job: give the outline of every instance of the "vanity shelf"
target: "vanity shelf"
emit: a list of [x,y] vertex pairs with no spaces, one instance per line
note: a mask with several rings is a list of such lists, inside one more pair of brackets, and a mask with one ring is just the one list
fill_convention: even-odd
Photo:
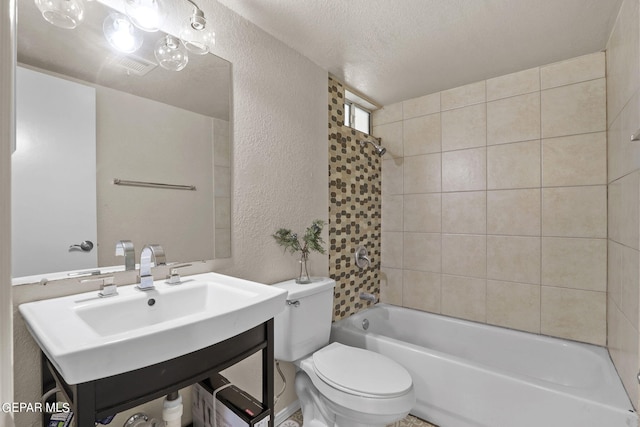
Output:
[[[73,385],[67,384],[43,352],[42,355],[42,388],[43,394],[57,386],[63,393],[69,403],[78,427],[94,427],[96,421],[134,407],[205,379],[235,364],[257,352],[262,351],[262,404],[270,410],[269,427],[274,426],[274,363],[273,318],[265,322],[247,331],[208,347],[167,361],[121,374]],[[43,413],[43,425],[48,425],[48,416]],[[55,394],[49,400],[55,402]]]

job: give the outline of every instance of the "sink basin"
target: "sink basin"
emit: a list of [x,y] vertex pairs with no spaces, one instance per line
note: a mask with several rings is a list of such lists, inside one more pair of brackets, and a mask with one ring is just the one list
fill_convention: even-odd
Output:
[[160,281],[154,282],[155,290],[141,291],[133,285],[118,287],[119,296],[99,298],[96,291],[23,304],[18,307],[31,334],[68,384],[77,384],[119,374],[168,360],[215,344],[257,326],[278,314],[285,306],[286,290],[214,273],[183,277],[183,284],[170,285]]

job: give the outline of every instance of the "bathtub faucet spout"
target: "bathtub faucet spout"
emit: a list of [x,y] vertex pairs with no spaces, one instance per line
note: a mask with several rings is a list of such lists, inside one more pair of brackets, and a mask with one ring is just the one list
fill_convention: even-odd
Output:
[[373,303],[373,304],[377,303],[377,299],[375,295],[371,293],[363,292],[359,294],[359,298],[362,300],[368,301]]

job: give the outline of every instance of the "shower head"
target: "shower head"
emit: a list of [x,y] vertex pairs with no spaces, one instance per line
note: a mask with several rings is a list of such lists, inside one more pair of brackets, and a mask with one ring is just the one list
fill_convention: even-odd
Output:
[[363,148],[367,143],[369,143],[374,146],[374,150],[377,155],[382,156],[386,153],[386,148],[382,147],[379,143],[380,143],[380,138],[376,138],[378,142],[378,144],[377,144],[371,141],[362,140],[358,141]]

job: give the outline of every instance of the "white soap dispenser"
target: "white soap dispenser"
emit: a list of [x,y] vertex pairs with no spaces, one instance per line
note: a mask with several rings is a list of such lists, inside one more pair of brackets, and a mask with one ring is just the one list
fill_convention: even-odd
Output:
[[183,413],[183,409],[182,398],[178,391],[176,391],[167,395],[163,403],[162,418],[166,427],[181,427],[181,418]]

